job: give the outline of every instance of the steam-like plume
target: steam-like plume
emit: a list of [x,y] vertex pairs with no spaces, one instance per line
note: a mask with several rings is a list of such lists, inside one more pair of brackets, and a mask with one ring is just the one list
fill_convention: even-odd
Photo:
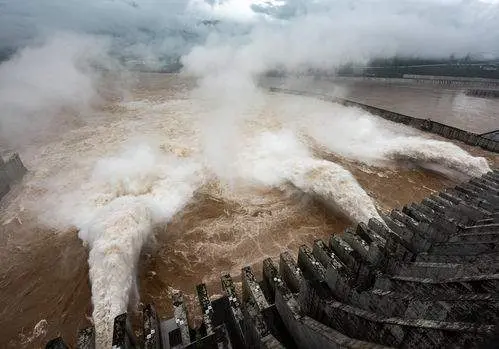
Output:
[[293,166],[293,173],[289,179],[294,185],[306,193],[310,194],[319,199],[327,205],[337,211],[341,212],[354,222],[368,222],[372,217],[382,221],[372,200],[362,188],[349,171],[345,170],[342,166],[328,161],[310,158],[306,158],[289,165]]
[[250,141],[239,158],[238,167],[240,177],[263,185],[276,186],[289,182],[304,192],[321,200],[326,204],[342,212],[354,222],[365,222],[372,218],[380,218],[374,203],[350,173],[339,165],[328,161],[315,159],[311,155],[306,147],[298,141],[292,132],[284,130],[279,132],[264,132]]
[[94,220],[88,223],[89,228],[82,234],[91,240],[88,263],[92,294],[93,312],[93,317],[96,334],[97,348],[110,348],[113,331],[113,321],[116,316],[127,311],[130,293],[136,280],[136,268],[142,247],[151,236],[152,226],[152,220],[151,213],[148,207],[139,202],[133,197],[122,197],[114,200],[96,213]]
[[480,176],[492,170],[484,157],[474,157],[454,144],[447,142],[426,139],[418,137],[407,137],[405,138],[396,138],[387,144],[380,155],[388,159],[399,160],[407,160],[423,166],[430,165],[438,165],[433,169],[450,169],[469,176]]
[[[0,4],[0,47],[21,48],[40,27],[54,34],[70,29],[80,33],[76,35],[58,34],[39,45],[20,50],[12,59],[0,66],[0,143],[15,147],[59,129],[69,115],[76,118],[99,97],[96,87],[100,76],[95,66],[108,66],[108,42],[88,36],[88,33],[107,33],[115,55],[126,60],[145,60],[144,65],[158,69],[164,61],[177,59],[179,54],[190,52],[181,59],[187,72],[201,78],[192,96],[207,103],[200,112],[200,135],[205,163],[222,179],[240,178],[269,186],[278,186],[288,181],[301,190],[337,207],[354,221],[366,221],[379,215],[372,201],[350,173],[337,164],[313,158],[306,147],[297,141],[293,132],[264,133],[245,144],[240,128],[250,111],[257,109],[261,99],[260,91],[255,87],[255,79],[270,69],[281,68],[290,71],[306,71],[310,68],[333,69],[344,62],[365,62],[376,56],[410,55],[440,57],[476,53],[482,56],[497,56],[499,7],[486,6],[478,1],[468,1],[459,5],[434,1],[415,2],[359,0],[354,7],[347,1],[287,1],[273,2],[253,1],[248,5],[234,0],[213,2],[213,7],[199,0],[151,2],[48,1],[52,6],[39,5],[34,2],[10,1]],[[165,223],[186,204],[203,180],[202,167],[194,161],[167,156],[149,146],[138,145],[128,149],[116,157],[105,157],[97,163],[93,176],[82,186],[69,189],[62,183],[53,183],[57,194],[67,190],[68,194],[57,196],[57,213],[80,230],[79,237],[90,246],[89,261],[98,348],[110,347],[113,317],[126,310],[135,279],[135,271],[142,246],[150,239],[154,225]],[[338,107],[335,114],[303,112],[296,131],[302,131],[333,152],[362,161],[376,163],[404,159],[425,165],[436,162],[469,175],[481,174],[489,168],[484,159],[475,159],[454,145],[407,136],[398,128],[396,132],[384,129],[376,118],[358,110]],[[211,8],[214,19],[222,18],[222,23],[211,25],[202,23]],[[18,38],[18,29],[25,26],[29,29]]]
[[93,196],[89,206],[82,208],[88,214],[77,224],[81,229],[80,238],[88,243],[90,248],[89,263],[92,288],[93,316],[96,332],[96,340],[99,348],[109,348],[112,340],[112,328],[114,318],[127,310],[130,294],[135,283],[137,262],[143,245],[150,239],[154,224],[166,224],[172,216],[186,204],[202,181],[200,174],[200,167],[193,162],[163,155],[146,144],[128,148],[120,156],[100,159],[95,169],[92,182],[87,189],[93,189]]
[[[107,42],[101,38],[77,34],[60,33],[38,44],[30,46],[20,51],[10,60],[0,65],[0,103],[2,110],[0,117],[0,141],[5,146],[21,147],[32,141],[32,138],[41,138],[60,129],[66,122],[72,118],[78,119],[78,114],[83,110],[88,110],[90,106],[100,98],[98,94],[97,87],[100,75],[97,71],[96,66],[107,67],[114,61],[107,56]],[[65,109],[65,113],[61,113],[61,109]]]
[[[365,162],[374,165],[387,165],[394,161],[408,161],[423,167],[431,166],[447,175],[470,176],[479,176],[491,170],[485,158],[479,157],[474,157],[453,143],[425,138],[412,129],[383,120],[360,109],[347,107],[306,98],[291,101],[283,110],[287,121],[325,147],[330,151],[345,157]],[[454,172],[447,172],[448,168]]]
[[[185,65],[185,72],[198,77],[198,87],[192,91],[192,97],[199,100],[203,100],[210,107],[199,112],[199,128],[201,135],[203,154],[207,163],[214,172],[222,178],[228,178],[227,172],[233,171],[232,167],[241,146],[242,133],[241,128],[245,120],[254,117],[254,112],[260,108],[263,100],[262,93],[257,87],[251,68],[253,63],[250,56],[243,60],[234,60],[233,53],[233,47],[228,46],[217,53],[202,46],[193,49],[188,56],[182,57]],[[242,52],[237,55],[242,57]]]

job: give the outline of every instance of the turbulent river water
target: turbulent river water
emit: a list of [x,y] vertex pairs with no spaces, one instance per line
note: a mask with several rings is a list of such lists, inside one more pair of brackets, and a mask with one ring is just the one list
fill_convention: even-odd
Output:
[[471,175],[480,174],[488,165],[497,166],[499,161],[495,154],[461,144],[441,143],[442,139],[384,121],[363,111],[309,98],[270,93],[262,88],[255,103],[236,109],[244,115],[232,118],[230,107],[224,120],[211,115],[212,103],[192,93],[194,80],[177,75],[140,74],[126,99],[110,100],[97,110],[88,111],[58,133],[46,137],[18,151],[30,173],[4,198],[0,242],[0,348],[40,348],[50,338],[61,335],[71,344],[79,328],[88,326],[93,316],[105,342],[107,320],[130,304],[132,312],[141,307],[137,302],[153,302],[161,315],[171,316],[171,293],[178,288],[185,293],[194,321],[196,317],[194,286],[205,281],[212,292],[219,292],[218,280],[221,272],[228,271],[237,277],[242,266],[254,265],[287,249],[294,254],[300,245],[341,232],[354,221],[367,219],[390,209],[422,199]]

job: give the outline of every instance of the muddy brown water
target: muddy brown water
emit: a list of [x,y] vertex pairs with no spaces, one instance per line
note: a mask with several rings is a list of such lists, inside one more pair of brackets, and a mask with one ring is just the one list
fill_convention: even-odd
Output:
[[265,86],[281,86],[292,89],[310,91],[339,96],[361,103],[385,109],[402,114],[420,118],[429,119],[478,134],[488,133],[499,129],[499,98],[482,98],[465,95],[466,86],[452,86],[436,85],[429,83],[421,83],[401,82],[399,78],[394,82],[388,82],[381,80],[364,80],[344,78],[336,79],[321,79],[317,80],[303,79],[298,80],[277,78],[266,78],[261,81]]
[[[329,211],[322,205],[288,187],[276,188],[237,187],[230,198],[219,194],[219,183],[208,183],[197,191],[190,203],[176,215],[167,226],[156,227],[156,242],[144,248],[139,267],[139,284],[142,303],[153,302],[163,318],[171,317],[171,295],[174,290],[181,290],[185,295],[193,321],[197,320],[196,300],[194,294],[195,284],[206,282],[210,293],[220,293],[219,278],[221,272],[228,271],[236,277],[243,266],[252,264],[256,273],[260,274],[260,262],[267,257],[275,257],[285,249],[295,254],[300,244],[309,244],[318,238],[327,239],[331,234],[340,233],[351,224],[346,218]],[[38,227],[29,220],[13,219],[0,227],[0,337],[0,348],[42,348],[49,339],[61,335],[72,345],[78,329],[89,325],[92,311],[87,261],[88,251],[78,238],[76,230],[60,232]],[[371,167],[330,154],[317,154],[325,159],[341,163],[357,180],[375,201],[379,208],[384,211],[418,201],[447,187],[453,186],[457,182],[439,174],[417,168],[400,167],[395,169]],[[171,80],[165,81],[161,75],[152,75],[139,81],[139,88],[134,92],[136,97],[167,98],[172,92]],[[478,148],[458,144],[475,156],[485,156],[494,167],[499,165],[498,156]],[[192,82],[181,81],[181,89],[191,89]]]

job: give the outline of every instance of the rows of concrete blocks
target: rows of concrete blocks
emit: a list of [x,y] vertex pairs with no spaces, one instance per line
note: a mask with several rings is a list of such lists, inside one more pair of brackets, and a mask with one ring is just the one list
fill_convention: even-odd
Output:
[[385,84],[416,84],[439,85],[455,88],[467,87],[472,88],[476,87],[477,88],[494,88],[499,87],[499,79],[466,78],[452,77],[442,77],[423,75],[417,75],[405,74],[400,78],[377,77],[367,76],[358,77],[346,76],[329,76],[325,73],[320,75],[314,75],[314,79],[327,79],[335,81],[346,81],[350,82],[361,81],[366,81],[381,82]]
[[491,90],[492,89],[467,89],[465,93],[466,95],[475,97],[490,98],[499,98],[499,90],[495,89]]
[[[444,86],[453,87],[479,86],[490,87],[499,87],[499,81],[490,82],[486,81],[469,81],[451,80],[444,78],[442,79],[410,79],[414,82],[420,84],[427,84]],[[404,80],[410,80],[408,78],[404,78]]]
[[411,80],[417,83],[426,84],[440,85],[447,86],[465,86],[488,87],[499,87],[499,79],[475,78],[462,77],[440,76],[422,75],[408,74],[404,74],[403,77],[406,80]]
[[418,129],[424,131],[439,135],[451,140],[457,140],[469,145],[478,146],[486,150],[494,152],[499,152],[499,142],[484,135],[480,135],[450,126],[428,119],[422,119],[413,117],[360,103],[346,100],[341,100],[340,102],[345,105],[359,107],[385,119],[390,121],[404,124]]
[[[499,171],[494,171],[428,198],[417,204],[411,204],[382,217],[384,222],[373,219],[339,235],[332,235],[328,241],[316,240],[311,248],[304,245],[299,248],[297,261],[287,252],[281,253],[278,265],[270,258],[263,261],[263,280],[258,282],[250,266],[242,269],[242,298],[237,293],[230,275],[223,273],[221,280],[224,296],[211,301],[204,283],[196,287],[203,318],[202,327],[190,328],[182,294],[176,293],[173,300],[174,315],[172,319],[161,321],[151,304],[143,311],[142,339],[137,341],[130,327],[127,314],[118,315],[114,324],[113,348],[144,348],[148,349],[185,348],[399,348],[482,348],[499,343]],[[78,349],[94,349],[92,327],[79,332]],[[67,348],[59,337],[48,344],[46,349]]]
[[272,87],[269,89],[274,92],[284,93],[298,95],[312,96],[324,100],[339,103],[348,106],[358,107],[390,121],[407,125],[421,130],[439,135],[452,140],[457,140],[469,145],[478,146],[489,151],[495,152],[499,152],[499,143],[495,138],[477,134],[453,127],[428,119],[422,119],[394,112],[384,109],[372,106],[342,98],[328,96],[326,95],[303,91],[299,91]]
[[0,156],[0,199],[4,196],[10,191],[11,185],[22,178],[27,171],[20,158],[16,152],[7,156],[5,160],[3,156]]

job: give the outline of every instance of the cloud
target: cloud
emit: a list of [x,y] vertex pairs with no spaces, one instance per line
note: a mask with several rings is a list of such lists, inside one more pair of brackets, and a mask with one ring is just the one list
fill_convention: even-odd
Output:
[[[77,34],[58,34],[39,44],[30,46],[23,49],[10,60],[0,65],[0,104],[2,108],[0,115],[0,139],[3,146],[9,146],[18,147],[28,143],[36,137],[43,137],[59,128],[64,127],[66,122],[74,115],[78,118],[78,112],[88,108],[99,99],[97,85],[100,77],[94,66],[109,67],[114,63],[107,54],[107,40],[93,36]],[[66,113],[60,113],[61,109],[65,109]]]
[[[380,0],[338,0],[333,2],[324,0],[179,0],[171,1],[147,0],[105,1],[47,0],[42,3],[34,0],[0,0],[0,60],[2,48],[18,48],[18,54],[10,61],[0,65],[0,101],[5,110],[2,116],[2,136],[9,138],[11,143],[20,139],[18,135],[40,133],[60,107],[88,105],[95,93],[93,73],[84,67],[90,56],[113,56],[131,62],[139,62],[153,68],[160,68],[181,58],[187,72],[205,78],[200,84],[207,93],[219,93],[234,100],[248,99],[254,84],[252,78],[270,69],[281,68],[300,70],[311,68],[331,68],[350,61],[365,62],[374,57],[400,55],[427,57],[443,57],[471,54],[487,57],[499,57],[499,5],[476,0],[432,0],[410,1]],[[73,43],[67,31],[76,38]]]
[[499,56],[499,7],[475,1],[458,2],[425,0],[417,2],[401,1],[379,1],[373,0],[343,1],[309,1],[300,14],[286,20],[262,21],[255,25],[249,35],[238,39],[238,45],[234,44],[235,39],[214,44],[210,42],[203,46],[206,55],[211,56],[207,50],[220,50],[225,57],[228,45],[234,50],[230,55],[238,59],[247,59],[242,55],[251,55],[253,61],[258,61],[266,67],[282,66],[291,69],[307,66],[323,68],[353,60],[364,61],[374,57],[400,55],[432,57],[447,57],[453,54],[458,56],[470,53],[483,56]]
[[[252,44],[251,52],[260,52],[263,59],[270,64],[300,65],[306,62],[315,65],[353,58],[363,60],[374,55],[389,55],[400,54],[437,57],[471,53],[484,56],[499,56],[499,6],[497,2],[474,0],[425,0],[417,1],[373,0],[339,0],[335,1],[317,0],[254,0],[250,1],[234,0],[183,0],[169,1],[149,0],[103,1],[99,0],[79,1],[48,0],[43,2],[35,1],[0,0],[0,43],[5,47],[22,46],[39,35],[46,36],[59,31],[68,31],[110,35],[121,54],[136,55],[151,59],[157,57],[181,55],[188,52],[192,46],[198,45],[214,35],[225,38],[225,42]],[[292,60],[282,59],[283,54]]]

